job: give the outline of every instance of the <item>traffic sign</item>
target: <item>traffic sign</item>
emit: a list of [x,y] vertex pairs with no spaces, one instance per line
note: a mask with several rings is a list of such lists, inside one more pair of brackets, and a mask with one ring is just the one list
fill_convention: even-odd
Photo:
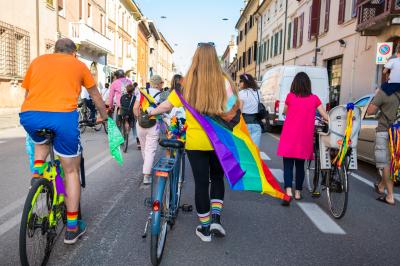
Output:
[[378,43],[377,45],[376,64],[386,64],[386,63],[392,55],[393,51],[393,42],[385,42],[383,43]]

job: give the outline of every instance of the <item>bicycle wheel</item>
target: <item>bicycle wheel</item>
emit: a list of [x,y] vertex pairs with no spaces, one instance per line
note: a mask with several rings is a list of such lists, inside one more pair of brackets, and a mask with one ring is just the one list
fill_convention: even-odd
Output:
[[123,125],[124,131],[124,150],[123,148],[124,153],[127,153],[128,147],[129,136],[129,132],[130,130],[127,131],[125,127],[125,125]]
[[327,182],[327,195],[329,208],[331,213],[334,218],[338,219],[342,218],[345,214],[347,208],[348,200],[348,175],[346,167],[339,168],[336,166],[334,166],[330,173]]
[[108,122],[104,122],[102,123],[103,127],[103,128],[106,134],[108,134],[107,123]]
[[81,107],[78,112],[79,114],[79,129],[81,134],[83,134],[85,132],[86,128],[86,123],[85,118],[84,109],[85,108]]
[[[158,233],[152,232],[151,235],[151,241],[150,245],[151,245],[150,249],[151,261],[153,265],[159,265],[161,261],[165,245],[168,229],[169,210],[170,202],[170,182],[168,177],[165,181],[162,199],[162,206],[160,206],[160,211],[157,212],[152,216],[156,219],[152,219],[152,223],[157,223],[158,220],[158,229],[159,227]],[[154,217],[158,215],[160,217]]]
[[185,171],[185,154],[182,150],[182,155],[181,155],[178,179],[178,186],[176,196],[176,200],[177,216],[180,206],[181,196],[184,179]]
[[50,210],[52,209],[53,197],[54,196],[51,184],[46,179],[37,179],[31,187],[26,199],[21,219],[19,242],[19,246],[20,260],[22,265],[44,265],[47,263],[53,244],[56,234],[51,232],[49,221]]

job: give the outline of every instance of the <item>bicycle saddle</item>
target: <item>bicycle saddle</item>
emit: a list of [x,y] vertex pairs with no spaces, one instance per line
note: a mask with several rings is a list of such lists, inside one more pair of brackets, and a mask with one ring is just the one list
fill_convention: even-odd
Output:
[[48,139],[52,139],[56,136],[55,135],[54,131],[53,131],[49,129],[43,129],[36,131],[36,135],[42,137],[44,137]]
[[184,148],[184,143],[178,140],[165,139],[161,139],[159,142],[159,145],[165,148],[182,149]]

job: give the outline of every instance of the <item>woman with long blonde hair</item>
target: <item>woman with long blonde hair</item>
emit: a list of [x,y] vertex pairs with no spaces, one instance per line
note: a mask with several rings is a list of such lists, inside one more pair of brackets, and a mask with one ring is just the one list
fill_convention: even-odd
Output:
[[[220,216],[223,207],[224,193],[224,172],[222,168],[211,143],[207,135],[201,126],[188,110],[186,110],[187,127],[186,138],[186,146],[185,146],[192,169],[195,182],[195,198],[196,208],[200,224],[196,229],[196,234],[202,241],[211,242],[211,234],[221,237],[225,236],[225,231],[221,224]],[[199,113],[213,117],[220,117],[224,118],[233,116],[239,108],[238,93],[229,76],[225,74],[220,65],[215,48],[213,43],[199,43],[191,64],[183,83],[183,99]],[[155,109],[149,111],[149,115],[157,115],[168,111],[175,107],[182,107],[183,105],[176,91],[172,91],[168,99]],[[211,189],[209,184],[211,179]]]

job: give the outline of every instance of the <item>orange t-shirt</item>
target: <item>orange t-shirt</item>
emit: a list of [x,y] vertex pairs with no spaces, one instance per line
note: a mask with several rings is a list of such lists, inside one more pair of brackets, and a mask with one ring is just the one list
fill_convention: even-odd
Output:
[[84,63],[75,58],[74,56],[66,54],[46,54],[38,57],[31,63],[21,86],[27,90],[28,94],[21,108],[21,112],[28,111],[68,112],[70,112],[77,109],[77,103],[81,90],[81,86],[88,88],[95,86],[95,82],[89,70]]

